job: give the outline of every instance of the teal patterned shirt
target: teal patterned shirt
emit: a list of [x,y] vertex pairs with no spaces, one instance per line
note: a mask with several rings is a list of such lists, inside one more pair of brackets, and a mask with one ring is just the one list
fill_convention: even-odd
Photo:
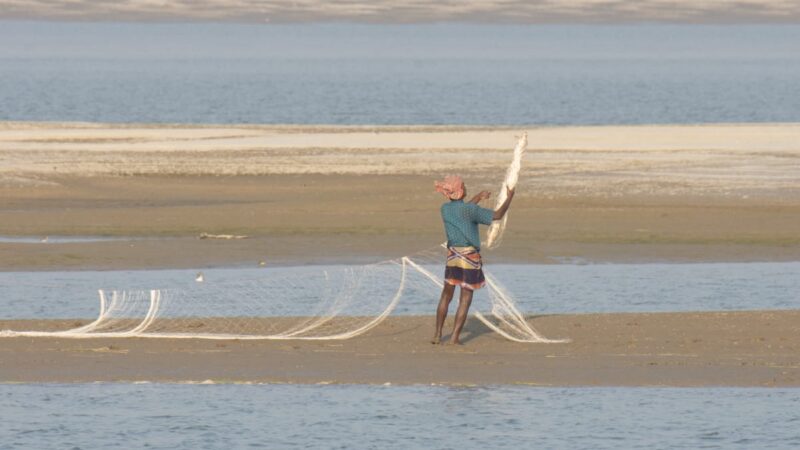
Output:
[[474,246],[476,250],[480,250],[480,237],[478,228],[478,224],[491,225],[493,218],[493,210],[481,207],[473,203],[466,203],[462,200],[454,200],[442,205],[441,212],[447,238],[447,246]]

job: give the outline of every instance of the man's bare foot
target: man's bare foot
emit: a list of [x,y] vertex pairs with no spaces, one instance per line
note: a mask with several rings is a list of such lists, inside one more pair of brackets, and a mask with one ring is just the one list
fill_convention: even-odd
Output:
[[459,346],[464,345],[458,340],[452,340],[447,343],[450,345]]
[[441,337],[437,337],[435,336],[430,342],[431,344],[436,345],[440,344],[441,342]]

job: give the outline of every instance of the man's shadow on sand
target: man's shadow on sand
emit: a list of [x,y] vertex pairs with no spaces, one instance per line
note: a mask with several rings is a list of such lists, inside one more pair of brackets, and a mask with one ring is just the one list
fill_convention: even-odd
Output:
[[[488,334],[496,334],[495,331],[490,328],[480,320],[473,316],[469,316],[461,333],[461,343],[465,344],[481,336]],[[532,316],[525,316],[525,321],[530,323],[532,321],[538,318],[544,317],[547,315],[536,315]],[[445,343],[450,341],[451,334],[442,337],[442,342]],[[497,337],[502,338],[498,333]]]
[[[461,332],[460,338],[461,344],[466,344],[479,337],[484,335],[493,333],[495,332],[478,319],[473,316],[469,316]],[[442,343],[448,343],[452,336],[452,332],[442,336]]]
[[[495,331],[490,328],[477,318],[471,315],[467,320],[461,334],[461,340],[462,344],[468,343],[484,335],[496,335]],[[431,333],[435,324],[432,321],[429,325],[415,324],[408,327],[402,327],[389,331],[378,332],[377,334],[381,336],[400,336],[415,330],[430,328]],[[441,341],[442,344],[446,344],[452,336],[452,328],[453,324],[450,320],[445,326],[445,330],[448,334],[443,334]],[[534,315],[532,316],[525,316],[525,321],[530,322],[538,318],[545,317],[548,315]],[[504,339],[498,333],[497,338]]]

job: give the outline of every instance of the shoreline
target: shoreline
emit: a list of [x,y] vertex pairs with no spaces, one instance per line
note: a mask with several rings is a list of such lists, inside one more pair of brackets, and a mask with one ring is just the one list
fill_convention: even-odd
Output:
[[[264,267],[261,262],[265,262],[266,267],[296,267],[337,265],[358,266],[393,260],[406,255],[400,253],[388,254],[365,248],[346,255],[324,255],[295,248],[289,240],[278,248],[264,243],[264,238],[247,239],[239,245],[224,244],[213,246],[195,242],[196,238],[151,238],[131,241],[122,240],[112,243],[48,244],[0,244],[0,255],[12,255],[0,263],[0,272],[55,272],[132,270],[136,271],[163,270],[238,269]],[[794,247],[747,245],[637,245],[563,245],[549,243],[539,246],[540,253],[546,247],[557,251],[570,250],[568,255],[525,255],[518,251],[508,251],[499,253],[484,252],[487,268],[496,265],[548,265],[645,264],[752,264],[782,262],[787,263],[800,262],[800,250]],[[326,240],[326,252],[337,252],[340,247]],[[268,261],[264,261],[264,252],[258,248],[271,248]],[[134,251],[130,251],[130,242],[139,247]],[[378,241],[375,245],[385,245],[385,241]]]
[[[771,387],[800,387],[800,367],[796,357],[800,342],[797,326],[800,310],[767,310],[714,312],[578,314],[531,316],[528,321],[550,338],[570,337],[571,343],[547,344],[512,343],[487,329],[475,319],[469,319],[464,334],[465,346],[430,345],[428,341],[433,316],[392,316],[367,334],[346,340],[332,341],[277,340],[261,341],[140,338],[95,338],[87,339],[0,337],[0,383],[25,383],[152,382],[181,383],[209,381],[219,383],[365,384],[473,386],[498,385],[558,386]],[[39,320],[35,321],[0,321],[0,329],[36,326],[40,329],[70,326],[76,321]]]

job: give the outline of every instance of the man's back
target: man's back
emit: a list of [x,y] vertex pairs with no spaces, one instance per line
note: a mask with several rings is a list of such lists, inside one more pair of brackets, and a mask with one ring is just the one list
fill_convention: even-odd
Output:
[[491,225],[494,212],[489,209],[483,208],[473,203],[466,203],[461,200],[454,200],[442,205],[441,212],[449,247],[462,247],[471,246],[480,251],[480,237],[478,228],[478,224]]

